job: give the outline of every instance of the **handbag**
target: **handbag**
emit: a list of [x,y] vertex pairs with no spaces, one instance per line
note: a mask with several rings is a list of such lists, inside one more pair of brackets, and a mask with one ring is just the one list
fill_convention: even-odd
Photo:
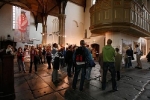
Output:
[[89,62],[90,66],[91,67],[95,67],[96,64],[95,64],[94,60],[90,60],[90,64]]

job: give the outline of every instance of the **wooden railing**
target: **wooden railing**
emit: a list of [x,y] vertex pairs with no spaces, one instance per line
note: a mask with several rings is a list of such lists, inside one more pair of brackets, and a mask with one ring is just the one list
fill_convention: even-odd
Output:
[[143,5],[144,6],[141,6],[136,2],[133,0],[116,0],[118,1],[112,0],[99,0],[97,3],[90,8],[91,19],[90,24],[90,29],[92,33],[96,33],[100,34],[104,32],[109,30],[110,31],[124,31],[128,33],[130,31],[136,31],[139,36],[144,37],[150,36],[150,13],[147,8]]

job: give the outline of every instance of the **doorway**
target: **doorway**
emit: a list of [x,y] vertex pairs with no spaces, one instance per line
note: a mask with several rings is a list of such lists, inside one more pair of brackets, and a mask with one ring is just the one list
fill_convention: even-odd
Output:
[[92,57],[95,59],[93,60],[98,60],[99,54],[99,49],[100,45],[96,43],[92,43],[94,44],[91,44],[92,50],[91,49]]

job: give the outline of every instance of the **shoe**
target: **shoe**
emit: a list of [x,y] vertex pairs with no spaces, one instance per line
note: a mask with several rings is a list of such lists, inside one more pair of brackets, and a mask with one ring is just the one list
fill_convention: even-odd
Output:
[[102,90],[104,90],[106,89],[102,87]]
[[137,68],[140,69],[142,69],[142,67]]
[[76,87],[72,87],[73,90],[76,90]]
[[82,89],[78,89],[81,91],[83,91],[83,87]]
[[135,68],[139,68],[137,65]]
[[118,91],[117,87],[116,89],[113,89],[113,92]]

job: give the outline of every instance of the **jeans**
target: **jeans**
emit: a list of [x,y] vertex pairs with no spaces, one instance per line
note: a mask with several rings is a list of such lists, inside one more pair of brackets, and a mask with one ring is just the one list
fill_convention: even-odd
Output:
[[36,60],[34,61],[30,61],[30,66],[29,73],[33,72],[32,71],[32,64],[34,63],[35,72],[37,72],[37,61]]
[[54,69],[53,68],[52,75],[52,81],[54,82],[58,80],[58,70]]
[[71,69],[73,64],[71,63],[73,62],[69,62],[67,68],[67,74],[70,78],[71,74]]
[[22,70],[25,72],[26,71],[24,61],[23,61],[20,59],[18,59],[18,63],[19,71],[23,71]]
[[127,60],[125,64],[125,67],[128,68],[131,66],[132,66],[132,61],[131,63],[132,57],[129,57],[125,59],[127,59]]
[[52,60],[50,56],[48,56],[46,57],[48,65],[48,69],[51,69],[51,60]]
[[88,80],[90,80],[90,78],[92,67],[88,67],[86,70],[86,74],[85,78]]
[[81,75],[80,85],[79,90],[83,90],[83,87],[86,73],[86,68],[85,64],[81,64],[83,65],[76,65],[75,68],[75,72],[73,80],[72,88],[75,89],[76,87],[77,82],[79,73],[80,73],[80,70],[82,70]]
[[65,67],[65,60],[66,59],[62,58],[61,57],[60,62],[61,67]]
[[140,55],[136,54],[137,60],[137,66],[141,68],[142,68],[142,64],[140,58],[142,57]]
[[114,62],[104,62],[103,65],[103,76],[102,81],[103,79],[102,84],[102,89],[105,90],[106,86],[106,79],[107,71],[109,70],[111,74],[112,80],[112,88],[113,90],[117,89],[116,82],[116,78],[115,80],[116,75],[115,66],[114,67]]
[[119,82],[120,78],[120,71],[117,71],[117,79]]

